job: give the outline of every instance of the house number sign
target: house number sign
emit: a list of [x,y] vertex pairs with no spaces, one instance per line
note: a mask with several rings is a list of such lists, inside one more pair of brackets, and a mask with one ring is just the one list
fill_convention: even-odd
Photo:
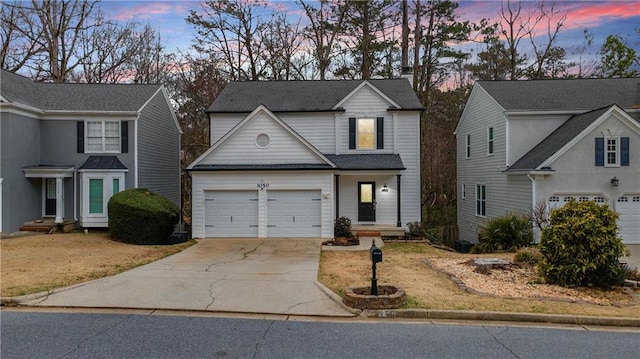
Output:
[[261,189],[259,190],[264,190],[264,189],[269,187],[269,183],[264,183],[266,182],[262,181],[258,183],[257,184],[257,188]]

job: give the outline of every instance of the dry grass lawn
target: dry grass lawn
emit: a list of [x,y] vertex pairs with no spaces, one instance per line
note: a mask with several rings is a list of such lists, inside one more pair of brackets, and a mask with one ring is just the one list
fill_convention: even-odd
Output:
[[195,243],[191,241],[176,245],[156,246],[143,246],[127,244],[110,240],[107,233],[67,233],[63,234],[47,234],[16,238],[8,238],[0,240],[0,296],[8,297],[44,291],[116,274],[179,252]]
[[[513,254],[492,254],[488,255],[462,254],[440,250],[425,244],[397,243],[383,246],[383,262],[377,265],[378,285],[393,284],[403,287],[408,296],[407,308],[520,312],[601,316],[632,317],[640,318],[640,304],[637,290],[634,298],[620,288],[609,290],[600,290],[584,288],[567,290],[559,287],[553,290],[551,295],[544,292],[536,298],[526,297],[520,298],[473,294],[463,291],[444,273],[431,269],[423,260],[441,258],[444,263],[448,259],[459,259],[453,262],[462,263],[472,258],[485,257],[497,257],[512,260]],[[323,251],[319,272],[319,280],[335,292],[342,295],[346,287],[370,287],[371,265],[368,251]],[[540,290],[539,285],[531,283],[521,283],[532,291]],[[469,282],[473,282],[473,278],[464,274],[458,276],[470,287]],[[488,282],[492,275],[477,274]],[[497,283],[496,287],[513,285],[510,283]],[[571,303],[576,297],[589,299]],[[597,302],[601,304],[591,304]]]

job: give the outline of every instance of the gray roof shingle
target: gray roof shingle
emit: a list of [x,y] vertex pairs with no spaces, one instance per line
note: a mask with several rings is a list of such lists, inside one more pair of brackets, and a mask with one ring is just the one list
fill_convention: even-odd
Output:
[[404,170],[405,168],[401,159],[400,155],[396,154],[343,154],[339,155],[331,154],[324,155],[337,166],[340,170]]
[[527,153],[515,162],[506,172],[529,170],[535,169],[539,166],[546,160],[554,154],[612,107],[612,105],[607,107],[578,115],[574,115],[538,144]]
[[127,169],[119,160],[116,155],[109,155],[105,156],[89,156],[83,165],[78,168],[81,169],[86,169],[109,170],[113,170],[117,169],[121,170],[125,170]]
[[3,70],[0,74],[0,94],[9,101],[27,105],[47,111],[138,111],[159,89],[161,85],[119,84],[95,84],[73,83],[47,83],[35,82],[16,74]]
[[[228,84],[206,112],[217,113],[250,112],[260,105],[265,105],[271,112],[294,112],[329,111],[365,80],[329,80],[325,81],[260,81],[232,82]],[[405,79],[390,79],[388,80],[368,80],[371,84],[399,105],[401,109],[410,110],[421,110],[422,106],[418,100],[409,82]]]
[[628,108],[640,105],[640,78],[612,78],[608,79],[560,79],[516,81],[478,81],[479,85],[483,88],[506,110],[537,111],[542,110],[546,111],[557,110],[590,110],[600,108],[614,103],[623,108]]

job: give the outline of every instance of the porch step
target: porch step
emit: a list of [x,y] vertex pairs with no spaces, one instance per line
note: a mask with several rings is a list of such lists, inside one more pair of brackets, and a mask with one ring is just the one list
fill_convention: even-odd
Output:
[[364,231],[357,231],[356,233],[357,237],[380,237],[381,235],[382,234],[378,231],[366,231],[362,230]]
[[66,233],[72,231],[76,228],[76,222],[72,220],[66,220],[62,223],[58,224],[51,220],[37,220],[35,221],[27,222],[22,225],[19,229],[21,231],[31,231],[48,233],[52,230],[55,232],[60,232]]

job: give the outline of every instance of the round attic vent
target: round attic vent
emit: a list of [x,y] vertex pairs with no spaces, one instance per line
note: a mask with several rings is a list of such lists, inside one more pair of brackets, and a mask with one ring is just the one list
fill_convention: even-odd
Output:
[[266,134],[259,134],[256,138],[256,145],[261,148],[264,148],[268,146],[270,142],[270,139],[268,135]]

